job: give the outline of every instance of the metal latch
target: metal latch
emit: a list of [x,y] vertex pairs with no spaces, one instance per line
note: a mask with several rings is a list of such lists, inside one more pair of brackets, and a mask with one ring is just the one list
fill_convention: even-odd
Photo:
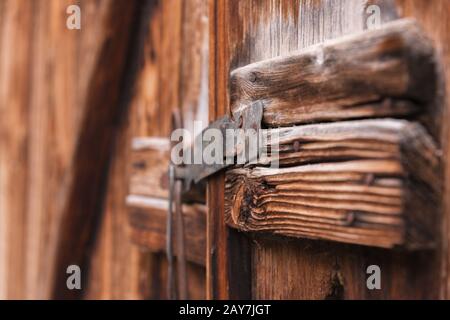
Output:
[[[223,148],[225,150],[228,144],[226,130],[251,129],[258,131],[261,127],[263,112],[263,103],[259,101],[249,106],[244,106],[240,109],[236,111],[232,117],[228,115],[221,118],[213,122],[206,128],[202,132],[199,136],[195,138],[195,143],[200,144],[204,147],[200,150],[204,150],[210,142],[204,142],[202,138],[205,131],[211,129],[217,129],[221,131],[224,143]],[[174,166],[174,176],[176,180],[183,180],[183,190],[185,191],[189,190],[193,183],[197,183],[215,173],[232,165],[223,161],[222,163],[216,164],[189,164],[181,166]],[[226,156],[236,156],[241,146],[236,145],[233,150],[229,150],[223,153]]]
[[[166,233],[167,237],[166,250],[168,262],[168,289],[169,297],[173,299],[177,297],[181,299],[188,299],[187,286],[186,263],[184,240],[184,224],[181,204],[182,202],[181,197],[183,192],[188,192],[191,188],[193,184],[196,184],[208,177],[234,164],[224,160],[220,163],[210,164],[203,163],[199,164],[190,163],[179,166],[169,164],[169,204],[167,220],[167,228]],[[259,101],[247,106],[243,106],[234,112],[232,116],[227,115],[213,122],[196,137],[194,143],[203,145],[199,150],[204,150],[211,142],[205,142],[202,137],[206,130],[213,129],[219,129],[223,138],[223,153],[224,157],[235,157],[241,150],[242,146],[233,143],[231,151],[227,146],[231,143],[227,139],[226,130],[241,130],[254,129],[257,133],[261,126],[263,114],[263,103]],[[174,228],[176,231],[177,259],[177,278],[178,290],[175,289],[174,272],[173,235]],[[192,145],[190,154],[194,155],[197,150]],[[179,126],[179,118],[173,122],[178,122],[175,126]],[[176,227],[172,224],[175,216]],[[175,204],[175,215],[173,208]]]

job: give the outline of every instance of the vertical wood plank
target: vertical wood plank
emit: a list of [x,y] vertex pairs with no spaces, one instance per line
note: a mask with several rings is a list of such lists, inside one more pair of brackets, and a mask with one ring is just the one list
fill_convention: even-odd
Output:
[[139,36],[136,55],[131,59],[133,68],[136,75],[136,80],[122,78],[122,82],[130,81],[129,85],[133,85],[129,92],[129,100],[123,101],[126,110],[122,115],[122,119],[117,122],[117,132],[115,146],[111,155],[111,165],[108,171],[109,178],[106,186],[104,206],[98,222],[98,229],[92,230],[93,234],[97,234],[93,240],[92,252],[88,266],[89,271],[87,285],[83,299],[144,299],[150,297],[148,286],[152,285],[150,274],[153,260],[149,253],[142,252],[129,241],[127,210],[124,200],[128,191],[128,168],[130,143],[132,135],[130,123],[134,123],[131,116],[137,104],[145,104],[147,96],[141,92],[143,72],[148,64],[147,48],[150,31],[149,27],[151,18],[155,13],[155,5],[153,1],[144,1],[140,10],[141,23],[140,30],[132,31]]
[[0,297],[18,299],[24,295],[25,285],[25,272],[26,263],[24,253],[26,248],[25,244],[26,204],[25,200],[28,190],[26,181],[28,173],[27,166],[28,155],[27,150],[28,138],[27,125],[31,84],[28,74],[32,59],[33,2],[26,2],[7,1],[2,3],[1,10],[0,45],[2,49],[0,53],[0,144],[0,204],[0,215],[1,231],[0,264],[2,264],[0,278]]
[[450,110],[450,103],[448,98],[450,95],[450,36],[448,30],[450,30],[450,7],[448,2],[444,1],[433,1],[433,2],[421,0],[397,0],[396,2],[400,15],[407,17],[414,17],[422,26],[432,40],[441,65],[442,79],[441,100],[437,102],[442,104],[442,112],[434,115],[434,122],[436,125],[442,122],[442,127],[439,134],[442,142],[442,147],[444,152],[445,182],[444,190],[446,190],[443,200],[444,204],[440,234],[442,241],[441,240],[439,251],[430,257],[435,265],[433,270],[427,271],[434,275],[431,280],[430,287],[436,291],[433,297],[438,297],[444,299],[450,299],[450,193],[448,187],[450,183],[450,172],[449,168],[450,154],[450,134],[448,118]]
[[134,79],[137,55],[140,45],[140,23],[144,17],[141,11],[146,2],[138,3],[112,2],[107,16],[106,25],[107,34],[106,39],[103,43],[91,82],[86,102],[86,111],[83,116],[72,164],[73,170],[67,175],[67,194],[61,205],[62,215],[58,224],[57,247],[54,268],[55,276],[53,286],[53,296],[59,298],[76,297],[81,293],[67,290],[65,283],[66,275],[65,271],[68,265],[73,264],[85,266],[90,253],[91,247],[99,212],[102,208],[105,187],[111,153],[114,149],[114,141],[121,123]]
[[[183,0],[181,34],[181,47],[180,82],[180,103],[178,107],[182,115],[183,127],[188,130],[193,134],[194,121],[201,121],[205,127],[208,121],[208,88],[209,46],[208,39],[209,34],[208,13],[208,0]],[[206,277],[205,268],[191,263],[187,263],[188,295],[190,299],[205,299],[206,295]]]
[[[185,122],[191,121],[199,115],[198,106],[205,103],[201,88],[207,79],[201,78],[201,65],[207,57],[207,47],[204,49],[205,25],[205,0],[188,0],[186,1],[152,1],[150,14],[139,73],[129,111],[129,119],[122,128],[110,172],[111,179],[108,185],[106,205],[92,259],[90,263],[92,270],[87,298],[133,298],[166,299],[167,263],[164,253],[152,253],[141,250],[130,242],[125,201],[127,190],[131,160],[129,151],[131,147],[130,143],[133,137],[153,136],[169,137],[172,129],[171,115],[173,110],[182,108],[187,116]],[[204,269],[195,265],[187,264],[189,298],[199,299],[204,297]],[[123,263],[131,259],[132,263]]]
[[[208,299],[247,299],[251,297],[250,272],[250,249],[247,238],[233,230],[228,229],[225,225],[224,202],[224,173],[220,173],[209,179],[207,194],[208,211],[207,218],[207,295]],[[226,27],[235,22],[230,20],[234,12],[230,9],[232,2],[224,0],[216,1],[210,0],[210,49],[209,114],[210,122],[229,112],[228,80],[230,64],[232,58],[229,45],[234,45],[233,41],[228,38],[233,36],[233,32]]]

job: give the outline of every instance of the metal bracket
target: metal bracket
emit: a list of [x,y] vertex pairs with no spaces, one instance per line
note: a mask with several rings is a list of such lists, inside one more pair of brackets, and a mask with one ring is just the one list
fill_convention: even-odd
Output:
[[[217,129],[221,131],[223,139],[223,151],[224,158],[222,163],[214,164],[190,164],[179,166],[174,166],[174,175],[176,180],[183,180],[183,187],[184,191],[189,190],[192,184],[197,183],[213,174],[214,174],[232,165],[226,162],[226,157],[233,157],[237,155],[238,151],[241,146],[237,145],[235,147],[231,152],[226,147],[228,144],[226,130],[231,129],[237,130],[241,129],[245,130],[250,129],[257,131],[261,128],[261,124],[263,115],[263,102],[257,101],[249,106],[245,106],[234,112],[233,117],[227,116],[222,117],[211,123],[208,127],[204,129],[200,135],[195,138],[195,143],[198,145],[202,144],[202,151],[212,142],[207,142],[203,141],[203,135],[207,129]],[[191,146],[192,156],[196,150]]]
[[[189,191],[193,183],[197,184],[202,180],[219,171],[233,164],[226,161],[227,157],[235,157],[243,146],[232,144],[235,147],[231,150],[227,149],[228,144],[226,131],[230,129],[236,130],[241,129],[251,129],[258,131],[261,127],[263,112],[263,103],[258,101],[249,106],[244,106],[234,113],[233,117],[225,116],[213,122],[206,128],[202,132],[193,142],[197,145],[201,145],[200,151],[204,150],[211,142],[205,142],[203,138],[205,131],[211,129],[216,129],[220,130],[223,138],[223,146],[222,144],[224,158],[222,162],[217,164],[188,164],[180,166],[169,164],[169,205],[167,219],[167,237],[166,250],[168,261],[168,282],[167,282],[169,297],[174,300],[177,296],[182,299],[188,299],[184,235],[184,226],[183,215],[181,207],[181,196],[182,188],[184,192]],[[178,289],[178,293],[175,287],[174,271],[173,234],[176,229],[176,237],[178,256],[177,270],[178,277],[177,281]],[[190,154],[195,156],[193,152],[199,152],[192,145]],[[176,228],[173,224],[175,214]],[[178,123],[179,126],[180,120],[178,116]]]

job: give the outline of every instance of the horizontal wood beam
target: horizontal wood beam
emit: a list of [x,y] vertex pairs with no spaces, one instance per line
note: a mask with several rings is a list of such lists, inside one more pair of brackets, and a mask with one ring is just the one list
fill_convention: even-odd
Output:
[[153,197],[168,198],[168,172],[170,145],[170,140],[166,138],[154,137],[143,137],[141,138],[133,138],[132,143],[130,185],[129,190],[129,194]]
[[[365,120],[311,125],[277,129],[280,139],[280,168],[258,167],[232,169],[226,173],[225,208],[227,224],[242,231],[255,232],[264,232],[292,237],[318,239],[389,248],[400,246],[410,249],[428,248],[434,245],[436,220],[440,206],[441,178],[440,152],[430,137],[421,125],[402,120]],[[269,164],[271,159],[267,158],[264,164]]]
[[[151,136],[153,137],[137,137],[132,139],[131,168],[129,194],[161,198],[168,198],[168,190],[169,186],[168,179],[168,168],[170,161],[170,141],[168,138]],[[183,194],[183,201],[189,202],[206,203],[206,189],[204,184],[199,183],[195,185],[187,192]]]
[[[132,140],[131,167],[129,194],[126,200],[129,211],[130,236],[132,241],[146,250],[157,252],[166,250],[166,227],[168,207],[168,168],[170,161],[170,142],[168,138],[153,136],[149,137],[137,137]],[[183,201],[191,203],[183,205],[183,213],[185,229],[186,260],[204,266],[206,261],[206,217],[205,192],[197,185],[188,193],[183,195]],[[174,252],[177,253],[176,242]]]
[[264,124],[275,127],[314,122],[388,116],[403,116],[415,113],[436,95],[437,79],[435,61],[432,45],[415,21],[410,19],[402,19],[383,25],[380,29],[372,30],[332,40],[313,46],[294,54],[257,62],[232,71],[230,79],[231,110],[236,111],[256,101],[261,101],[264,105]]
[[[147,250],[154,252],[164,252],[166,249],[166,226],[168,207],[168,200],[143,196],[131,195],[127,197],[127,204],[130,208],[129,213],[129,220],[131,241],[136,244]],[[206,259],[206,206],[201,204],[193,204],[182,206],[185,228],[185,236],[186,258],[189,261],[205,267]],[[175,240],[174,245],[174,253],[178,252]]]

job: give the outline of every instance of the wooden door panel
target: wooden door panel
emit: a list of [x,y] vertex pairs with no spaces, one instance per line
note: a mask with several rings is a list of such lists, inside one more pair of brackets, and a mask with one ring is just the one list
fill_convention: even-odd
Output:
[[[387,93],[403,82],[394,78],[409,68],[402,68],[381,82],[387,87],[384,95],[380,86],[369,82],[377,78],[360,78],[353,84],[368,83],[358,99],[359,86],[350,85],[347,92],[357,100],[347,100],[347,105],[356,104],[355,109],[337,111],[325,117],[319,112],[315,115],[313,106],[318,102],[327,102],[327,86],[317,86],[326,91],[304,91],[288,88],[288,94],[277,85],[286,82],[298,83],[310,75],[304,65],[298,74],[291,72],[296,67],[285,63],[289,58],[262,61],[280,56],[290,55],[309,46],[345,35],[356,34],[366,29],[366,7],[371,4],[378,4],[382,10],[382,23],[399,18],[396,1],[360,1],[356,0],[336,1],[237,1],[221,0],[210,4],[211,27],[210,32],[211,53],[210,76],[210,116],[214,119],[250,101],[268,99],[264,117],[265,124],[271,126],[297,124],[312,121],[327,121],[345,118],[376,116],[397,116],[417,111],[406,107],[378,113],[380,105],[373,105],[368,108],[375,112],[357,115],[358,101],[370,102],[388,96],[398,96],[406,93],[406,101],[423,101],[423,107],[430,109],[417,119],[429,133],[428,141],[435,140],[432,154],[439,155],[442,124],[435,89],[430,96],[422,91],[426,86],[411,86],[414,97],[405,92]],[[269,176],[276,182],[278,176],[261,174],[266,169],[239,169],[226,175],[229,183],[225,185],[224,175],[218,175],[210,180],[208,192],[208,261],[207,266],[208,294],[210,298],[316,299],[367,298],[437,298],[442,287],[439,249],[442,241],[438,230],[431,229],[437,240],[434,249],[411,253],[395,250],[379,249],[317,241],[237,232],[227,227],[225,221],[241,230],[247,231],[262,225],[241,223],[253,213],[242,209],[264,190],[255,186],[253,195],[248,179],[231,189],[226,189],[242,177],[263,178],[265,184]],[[373,264],[380,265],[383,276],[382,290],[368,290],[366,286],[366,267]],[[304,51],[306,67],[318,60],[326,60],[319,53],[327,44]],[[343,72],[347,75],[352,72],[351,62],[358,59],[359,55],[347,47]],[[270,75],[275,66],[285,67],[284,75],[273,80]],[[308,237],[326,239],[329,230],[321,234],[311,233]],[[326,111],[340,105],[339,99],[333,98]],[[426,78],[422,69],[417,76],[408,76],[411,80]],[[319,83],[333,79],[319,74]],[[318,82],[304,83],[308,90]],[[434,215],[439,218],[439,205],[437,205]],[[291,235],[292,228],[286,228],[285,235]],[[306,230],[295,235],[303,239]],[[409,48],[402,53],[410,54],[415,51]],[[300,205],[311,205],[311,198]],[[283,169],[285,174],[293,176],[289,170]],[[228,201],[222,196],[228,192]],[[297,206],[299,194],[295,194]],[[257,210],[261,205],[253,203]],[[426,198],[424,204],[434,197]],[[396,85],[389,85],[391,79]],[[335,91],[334,98],[341,91]]]
[[[144,50],[146,54],[146,63],[141,72],[138,92],[133,103],[131,122],[134,130],[131,134],[128,145],[129,153],[127,168],[129,172],[128,191],[121,199],[126,202],[128,239],[138,248],[149,255],[151,263],[147,269],[150,275],[148,282],[150,298],[167,299],[168,266],[165,254],[166,246],[166,227],[169,192],[168,169],[170,162],[170,135],[173,129],[173,111],[181,115],[181,125],[192,131],[193,120],[205,120],[208,115],[208,81],[207,77],[208,57],[208,8],[206,0],[165,1],[153,1],[153,11],[149,21],[148,43]],[[183,204],[183,211],[185,216],[187,257],[188,294],[189,298],[198,299],[205,297],[206,210],[204,191],[199,198],[196,193],[196,204]]]

